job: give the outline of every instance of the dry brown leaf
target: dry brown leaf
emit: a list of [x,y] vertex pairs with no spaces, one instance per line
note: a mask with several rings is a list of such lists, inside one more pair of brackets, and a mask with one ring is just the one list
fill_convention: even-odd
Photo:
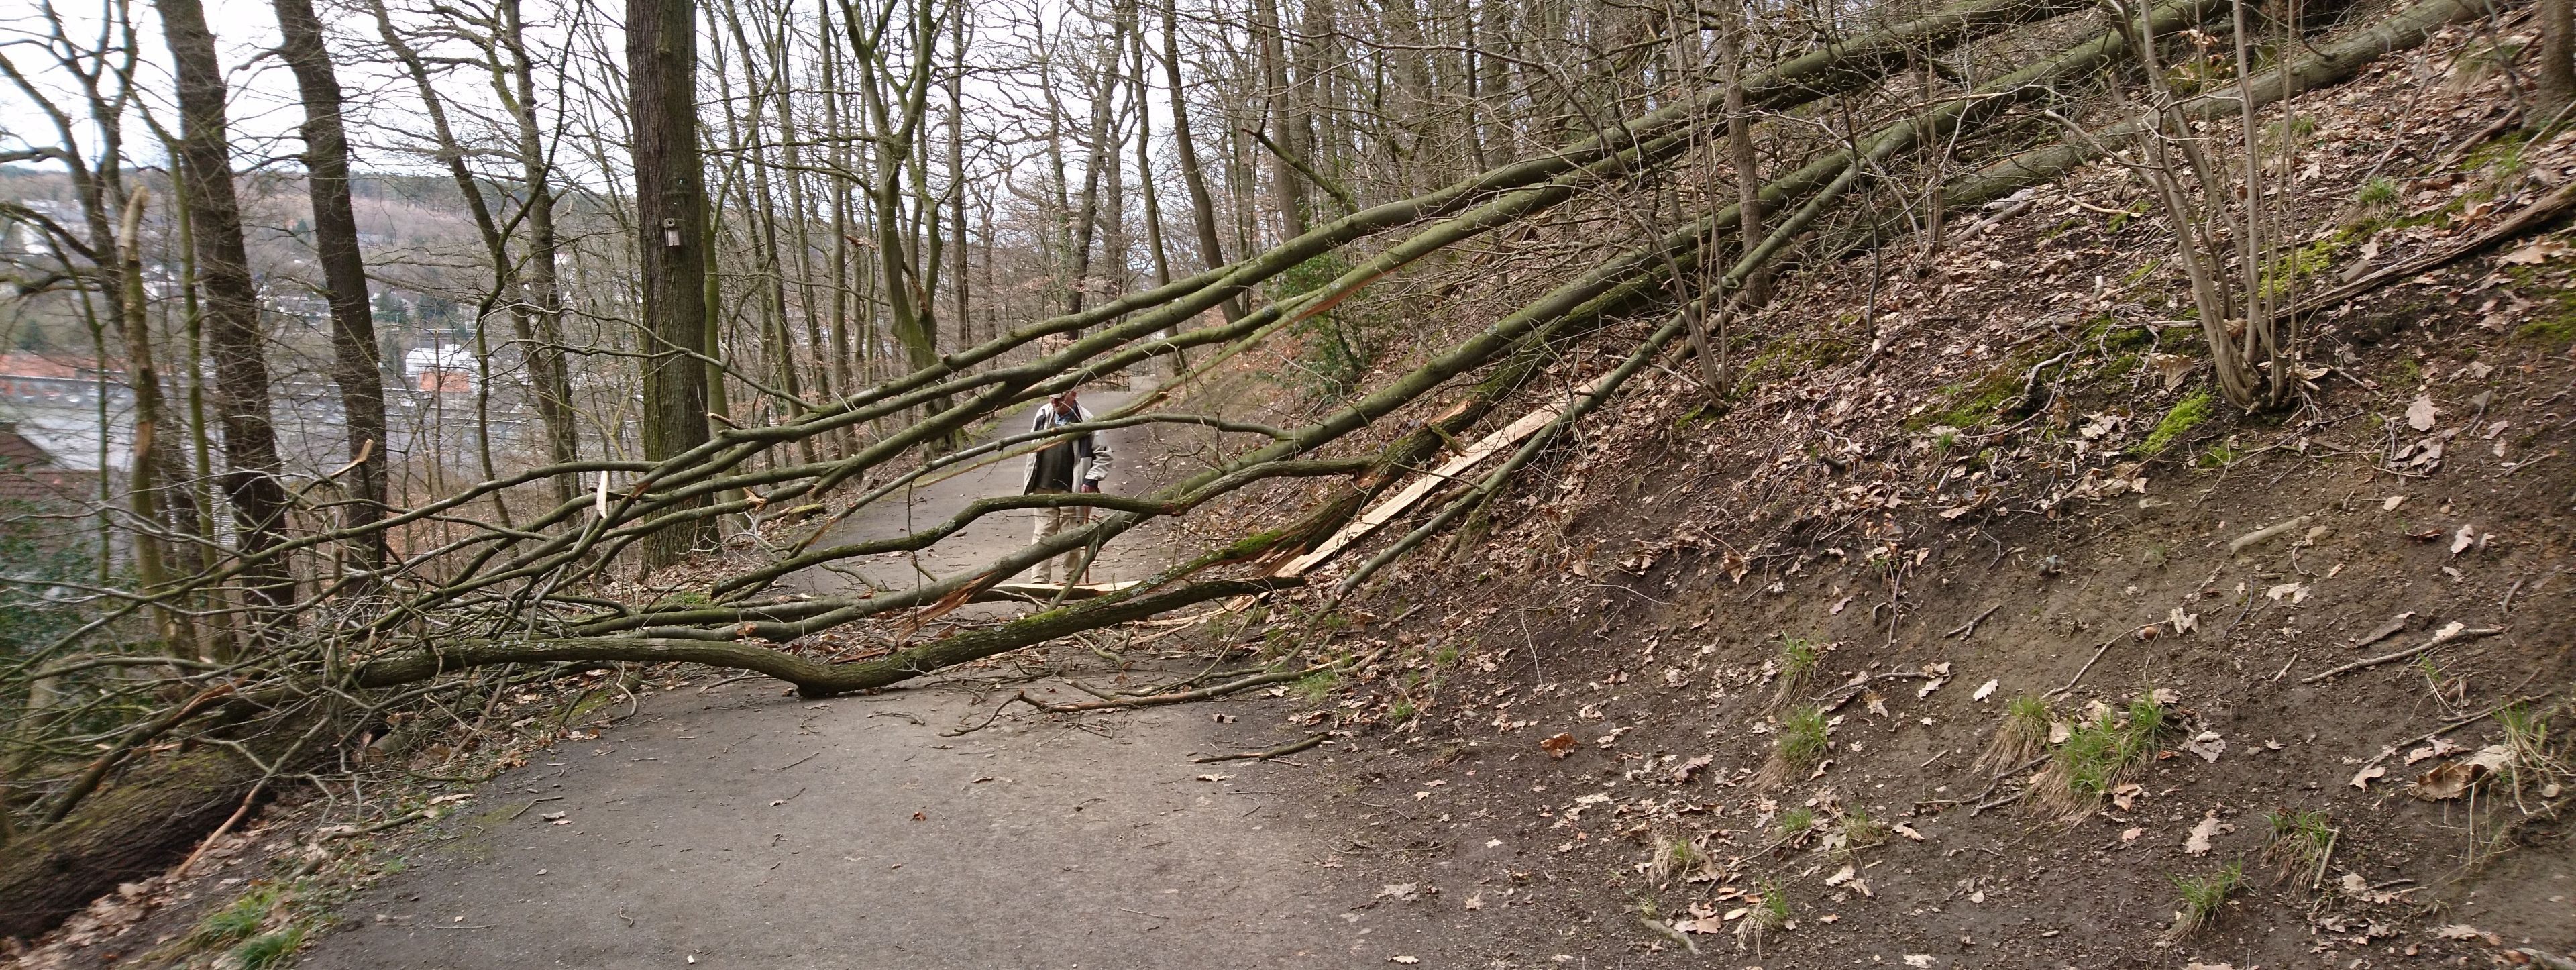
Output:
[[1576,740],[1570,732],[1559,732],[1561,733],[1542,739],[1538,745],[1553,757],[1562,759],[1576,746]]
[[2429,431],[2434,427],[2438,413],[2438,409],[2429,395],[2420,395],[2410,403],[2405,413],[2405,417],[2410,427],[2417,431]]
[[2188,855],[2199,856],[2207,854],[2211,849],[2211,837],[2218,833],[2220,825],[2218,814],[2215,810],[2210,810],[2204,817],[2190,832],[2184,845],[2184,850]]

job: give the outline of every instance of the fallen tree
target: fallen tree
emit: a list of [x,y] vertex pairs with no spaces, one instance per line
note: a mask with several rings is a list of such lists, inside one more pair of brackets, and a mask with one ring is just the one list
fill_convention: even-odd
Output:
[[[892,474],[899,461],[1004,412],[1137,364],[1202,348],[1235,355],[1465,242],[1508,229],[1546,232],[1544,220],[1595,200],[1658,192],[1687,164],[1725,92],[1699,91],[1560,150],[1498,167],[1414,198],[1363,209],[1238,262],[1025,327],[775,424],[727,430],[663,462],[592,461],[550,465],[489,481],[361,527],[305,535],[138,594],[0,674],[27,678],[126,620],[200,590],[222,590],[313,550],[422,522],[451,520],[492,495],[591,474],[600,490],[513,526],[487,525],[374,570],[321,582],[295,609],[317,615],[256,659],[210,669],[181,657],[129,658],[167,673],[119,687],[134,698],[165,687],[229,692],[224,704],[160,707],[152,734],[227,740],[246,712],[294,712],[291,733],[329,751],[354,722],[308,701],[324,697],[387,705],[477,668],[570,663],[690,663],[776,676],[808,698],[883,687],[936,670],[1211,600],[1267,594],[1302,582],[1286,564],[1324,547],[1366,509],[1523,398],[1569,350],[1645,315],[1661,321],[1495,467],[1342,582],[1344,591],[1470,513],[1687,332],[1691,306],[1732,314],[1749,282],[1821,232],[1842,243],[1899,236],[1888,217],[1836,227],[1831,216],[1909,158],[2009,121],[2018,106],[2068,96],[2123,60],[2124,34],[2104,29],[1956,95],[1878,105],[1874,125],[1835,132],[1793,112],[1867,93],[1914,58],[2080,10],[2076,3],[1978,0],[1786,60],[1745,81],[1743,102],[1818,134],[1806,158],[1753,193],[1778,222],[1750,246],[1735,234],[1742,212],[1729,205],[1595,242],[1547,288],[1478,330],[1300,425],[1276,427],[1145,409],[1168,394],[1070,429],[1015,436]],[[39,929],[153,858],[167,859],[217,824],[276,766],[217,745],[135,769],[126,758],[75,760],[79,737],[44,738],[18,791],[39,793],[43,823],[16,837],[0,875],[0,935]],[[1164,422],[1205,424],[1258,442],[1147,496],[1055,495],[990,497],[910,535],[827,541],[833,525],[942,467],[1084,431]],[[1177,517],[1285,480],[1331,481],[1326,497],[1284,524],[1192,556],[1140,583],[1063,598],[1015,618],[916,644],[919,624],[968,603],[1026,596],[1001,590],[1014,575],[1059,554],[1096,551],[1155,518]],[[625,548],[678,524],[801,504],[819,510],[779,555],[707,582],[703,599],[683,605],[632,604],[595,592]],[[994,513],[1073,504],[1106,513],[1087,524],[906,590],[753,601],[785,576],[857,557],[930,548]],[[2253,98],[2326,83],[2477,9],[2463,0],[2427,0],[2284,69],[2192,103],[2214,116]],[[1947,190],[1931,221],[2081,166],[2092,149],[2073,142],[2016,156]],[[1321,255],[1367,250],[1332,280],[1217,324],[1189,324]],[[840,459],[787,461],[785,446],[919,411],[929,411]],[[794,648],[815,634],[867,623],[884,652],[852,663],[827,663]],[[2225,0],[2177,0],[2152,11],[2153,33],[2205,24]],[[822,515],[847,484],[889,474]]]

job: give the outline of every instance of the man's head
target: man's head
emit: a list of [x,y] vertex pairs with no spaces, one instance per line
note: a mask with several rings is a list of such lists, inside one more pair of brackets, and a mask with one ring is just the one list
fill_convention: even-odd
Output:
[[1051,404],[1060,411],[1071,412],[1078,406],[1077,389],[1068,389],[1051,399]]

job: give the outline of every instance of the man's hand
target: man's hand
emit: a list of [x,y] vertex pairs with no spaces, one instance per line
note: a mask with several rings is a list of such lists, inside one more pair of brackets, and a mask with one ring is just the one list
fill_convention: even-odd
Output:
[[1100,481],[1096,479],[1086,479],[1078,485],[1077,491],[1081,493],[1099,493],[1101,490],[1100,485]]

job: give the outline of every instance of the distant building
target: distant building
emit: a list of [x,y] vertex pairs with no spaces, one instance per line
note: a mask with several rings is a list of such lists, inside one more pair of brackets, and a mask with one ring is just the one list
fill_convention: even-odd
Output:
[[122,398],[122,375],[114,372],[103,375],[94,364],[73,364],[33,354],[0,354],[0,399],[29,404],[51,403],[73,405],[94,404],[102,376],[109,382],[109,394]]
[[406,383],[416,390],[433,393],[466,393],[474,390],[477,371],[473,354],[459,345],[445,344],[435,348],[415,348],[404,354],[404,374]]
[[20,433],[14,421],[0,421],[0,504],[21,503],[38,507],[76,505],[95,498],[98,486],[95,472],[67,468],[49,452]]

